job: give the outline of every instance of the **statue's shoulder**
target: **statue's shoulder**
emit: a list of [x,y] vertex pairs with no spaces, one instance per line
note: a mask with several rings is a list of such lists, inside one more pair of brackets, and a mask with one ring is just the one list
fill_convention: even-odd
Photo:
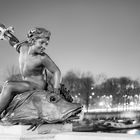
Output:
[[19,53],[21,50],[24,50],[28,48],[29,46],[29,42],[26,40],[22,41],[21,41],[17,44],[16,49]]
[[22,47],[23,46],[29,46],[29,42],[26,40],[22,40],[24,41],[21,41],[17,44]]

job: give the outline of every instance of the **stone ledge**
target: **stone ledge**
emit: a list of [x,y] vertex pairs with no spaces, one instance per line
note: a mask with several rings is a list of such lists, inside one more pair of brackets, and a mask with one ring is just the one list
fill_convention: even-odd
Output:
[[140,136],[136,135],[127,134],[113,133],[99,133],[83,132],[62,132],[64,133],[51,134],[47,134],[41,135],[43,134],[29,135],[24,135],[20,136],[16,135],[0,135],[0,140],[97,140],[95,139],[100,140],[139,140],[140,138]]
[[22,136],[18,135],[7,135],[4,134],[0,135],[0,140],[54,140],[55,138],[55,134],[47,134],[43,135],[39,134],[35,135],[20,135]]
[[64,133],[59,133],[59,134],[55,136],[55,140],[138,140],[140,139],[140,135],[123,134],[119,133],[102,133],[98,132],[100,133],[85,132],[68,132]]
[[44,134],[53,133],[68,132],[72,132],[72,124],[44,124],[46,125],[42,125],[36,129],[35,130],[35,131],[30,130],[26,130],[31,126],[29,125],[20,125],[4,126],[0,125],[0,135],[20,135],[18,136],[25,135],[29,135]]
[[26,125],[5,126],[0,126],[0,140],[95,140],[93,139],[102,140],[138,140],[140,139],[140,135],[125,134],[117,133],[105,133],[97,132],[99,133],[85,132],[72,132],[72,124],[64,124],[66,125],[58,124],[50,124],[46,125],[43,125],[41,126],[37,129],[35,131],[27,130],[30,126]]

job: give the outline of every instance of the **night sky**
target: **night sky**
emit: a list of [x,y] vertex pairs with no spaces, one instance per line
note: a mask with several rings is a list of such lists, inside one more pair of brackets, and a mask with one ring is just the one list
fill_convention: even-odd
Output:
[[[13,26],[15,29],[15,35],[21,40],[27,39],[26,38],[27,31],[36,26],[44,27],[51,31],[52,36],[51,37],[50,43],[46,51],[47,54],[51,57],[61,70],[63,75],[68,71],[72,70],[84,72],[90,72],[94,75],[99,75],[97,74],[103,73],[110,77],[116,77],[125,76],[133,78],[140,78],[140,9],[140,0],[8,0],[0,0],[0,22],[7,26]],[[13,65],[18,66],[18,53],[5,41],[0,41],[0,76],[1,80],[5,74],[7,69]]]

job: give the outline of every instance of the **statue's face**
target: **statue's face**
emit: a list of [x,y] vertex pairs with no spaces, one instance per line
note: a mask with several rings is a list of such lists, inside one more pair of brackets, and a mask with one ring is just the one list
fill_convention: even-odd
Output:
[[49,40],[45,38],[40,38],[36,40],[35,39],[34,46],[33,44],[32,48],[35,52],[42,53],[43,53],[46,48],[48,44]]

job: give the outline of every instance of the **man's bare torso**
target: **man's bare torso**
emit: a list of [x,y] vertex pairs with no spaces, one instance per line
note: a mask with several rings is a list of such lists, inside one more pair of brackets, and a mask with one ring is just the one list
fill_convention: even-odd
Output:
[[39,84],[40,86],[44,86],[45,82],[44,80],[43,73],[45,67],[42,62],[43,62],[43,60],[46,56],[45,57],[45,53],[41,54],[35,54],[37,53],[30,54],[29,51],[29,46],[25,45],[21,47],[19,57],[19,61],[20,71],[22,75],[23,79],[24,80],[33,82]]

